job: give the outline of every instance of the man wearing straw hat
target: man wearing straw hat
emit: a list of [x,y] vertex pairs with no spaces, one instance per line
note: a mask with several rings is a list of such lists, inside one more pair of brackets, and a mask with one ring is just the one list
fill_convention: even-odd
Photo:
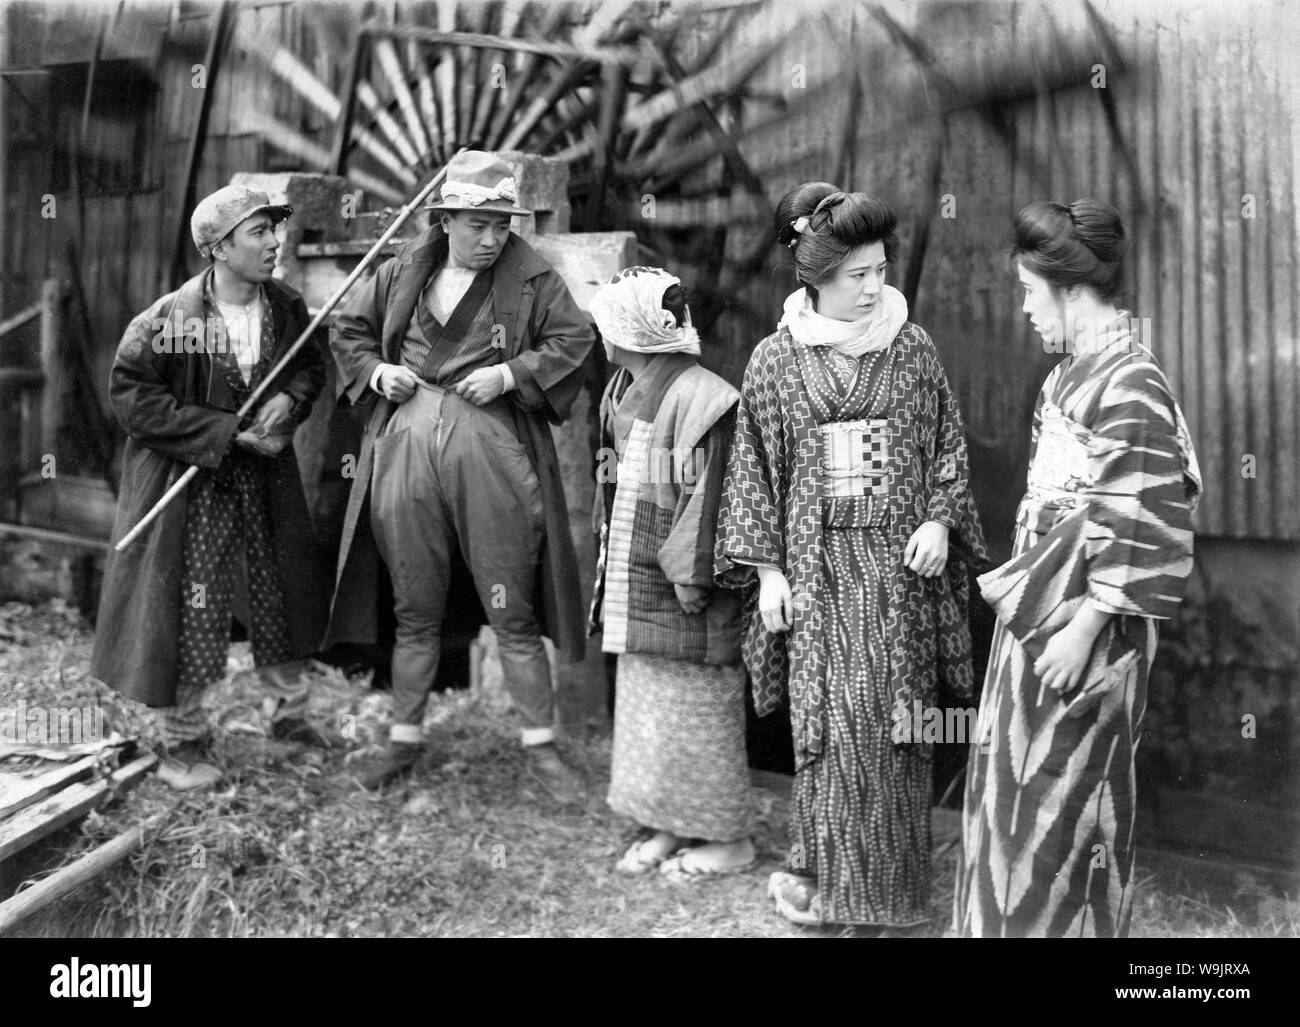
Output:
[[291,439],[325,383],[325,365],[320,346],[305,345],[281,374],[255,415],[241,420],[236,411],[310,320],[301,295],[272,277],[279,245],[274,228],[293,208],[270,204],[265,194],[232,184],[200,201],[191,218],[192,239],[210,267],[132,319],[118,347],[110,379],[110,404],[128,436],[113,540],[117,543],[190,464],[203,469],[186,491],[167,507],[138,544],[122,553],[109,550],[90,672],[128,697],[157,708],[166,753],[158,776],[179,791],[210,786],[222,776],[210,753],[203,695],[225,673],[233,614],[248,631],[260,679],[274,701],[272,732],[275,738],[326,747],[331,742],[305,720],[306,692],[299,675],[303,657],[315,651],[324,617],[320,562]]
[[497,639],[506,687],[523,722],[521,738],[532,774],[561,802],[580,798],[581,783],[554,746],[552,680],[542,634],[550,635],[564,660],[581,659],[585,635],[575,554],[550,425],[563,421],[582,384],[582,366],[595,337],[557,272],[510,229],[512,217],[531,214],[516,204],[516,184],[508,166],[491,154],[466,150],[449,161],[440,199],[427,205],[438,220],[362,285],[335,321],[331,342],[339,370],[340,402],[373,403],[345,519],[330,630],[325,642],[376,643],[381,569],[391,577],[397,626],[392,665],[394,717],[386,756],[362,778],[367,787],[378,788],[412,770],[422,752],[422,720],[441,654],[441,631],[454,548],[459,545]]

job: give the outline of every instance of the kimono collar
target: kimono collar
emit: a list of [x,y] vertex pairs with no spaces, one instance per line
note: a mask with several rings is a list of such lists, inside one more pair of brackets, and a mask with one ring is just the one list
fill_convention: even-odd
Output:
[[795,342],[802,346],[829,346],[848,356],[855,357],[887,348],[907,321],[908,309],[904,296],[895,287],[884,285],[876,307],[865,316],[849,322],[826,317],[815,310],[806,289],[801,288],[786,298],[781,324],[786,326]]

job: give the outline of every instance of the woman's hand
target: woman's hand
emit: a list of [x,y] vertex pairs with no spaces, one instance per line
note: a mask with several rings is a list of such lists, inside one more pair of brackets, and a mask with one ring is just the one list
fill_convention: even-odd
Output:
[[710,593],[709,589],[697,586],[674,584],[674,590],[679,604],[687,614],[696,614],[702,611],[708,603]]
[[758,571],[760,581],[759,610],[766,628],[773,632],[785,632],[791,629],[793,621],[793,596],[789,583],[779,569],[772,567],[759,567]]
[[1069,623],[1049,638],[1042,655],[1035,661],[1033,669],[1042,682],[1059,694],[1071,691],[1078,685],[1088,664],[1093,644],[1110,615],[1085,604],[1078,611]]
[[936,521],[925,521],[910,537],[904,552],[904,561],[905,567],[924,577],[935,577],[943,571],[948,557],[948,527]]

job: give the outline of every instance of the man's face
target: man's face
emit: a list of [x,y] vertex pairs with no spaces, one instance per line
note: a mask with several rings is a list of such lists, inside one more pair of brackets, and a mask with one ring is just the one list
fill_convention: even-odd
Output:
[[451,254],[460,265],[477,270],[482,270],[492,265],[499,256],[509,234],[511,219],[509,214],[469,212],[443,213],[441,223],[448,237]]
[[256,214],[242,222],[223,239],[212,247],[212,252],[217,261],[223,262],[229,271],[239,278],[251,283],[262,283],[271,278],[280,244],[270,215],[264,212]]

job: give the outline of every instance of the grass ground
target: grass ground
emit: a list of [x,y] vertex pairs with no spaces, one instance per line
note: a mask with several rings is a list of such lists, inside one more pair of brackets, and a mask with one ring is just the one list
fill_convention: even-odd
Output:
[[[28,857],[8,886],[43,876],[146,816],[170,807],[168,824],[145,849],[53,907],[18,926],[21,936],[527,936],[782,937],[814,934],[781,921],[763,897],[766,878],[784,858],[788,801],[772,791],[759,789],[758,867],[751,874],[680,885],[654,875],[627,879],[613,870],[634,826],[610,813],[601,800],[608,777],[609,739],[569,742],[565,748],[589,781],[591,797],[585,809],[560,807],[529,781],[510,715],[466,691],[434,696],[426,723],[429,752],[409,783],[378,796],[359,790],[354,777],[360,761],[380,750],[387,720],[388,698],[326,667],[314,672],[313,716],[352,735],[352,750],[331,756],[271,741],[246,646],[235,646],[229,675],[209,699],[219,728],[216,754],[228,777],[214,792],[179,797],[152,778]],[[0,611],[0,703],[105,704],[119,729],[148,743],[153,730],[143,710],[115,697],[86,676],[90,637],[77,615],[56,605],[33,610],[11,604]],[[1133,936],[1300,936],[1295,906],[1266,909],[1254,894],[1234,906],[1204,894],[1194,897],[1166,887],[1165,876],[1142,872],[1134,912]],[[956,859],[951,812],[937,812],[933,934],[940,933],[948,921]]]

